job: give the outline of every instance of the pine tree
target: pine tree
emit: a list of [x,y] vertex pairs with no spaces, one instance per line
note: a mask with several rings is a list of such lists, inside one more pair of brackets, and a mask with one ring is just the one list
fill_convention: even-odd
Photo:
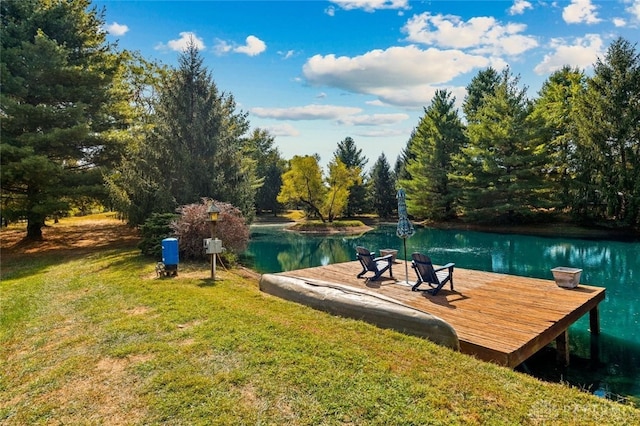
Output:
[[575,137],[578,143],[577,155],[579,162],[576,182],[580,185],[578,189],[576,208],[583,216],[598,220],[613,219],[626,226],[637,226],[640,222],[640,56],[633,45],[620,37],[609,46],[604,60],[598,59],[594,67],[594,74],[592,78],[587,79],[587,88],[584,94],[577,99],[575,111]]
[[490,67],[478,73],[466,88],[467,95],[464,100],[463,106],[463,110],[468,124],[475,122],[478,111],[484,103],[485,96],[494,94],[497,87],[500,81],[500,74],[494,69]]
[[282,185],[282,175],[286,170],[286,162],[281,156],[277,148],[274,148],[274,138],[265,130],[259,129],[255,129],[248,141],[249,150],[248,154],[256,163],[256,174],[262,181],[261,186],[257,189],[255,205],[257,214],[264,210],[271,211],[274,216],[281,208],[281,204],[277,202],[277,196]]
[[165,189],[163,179],[155,165],[159,160],[159,151],[145,141],[152,131],[155,119],[154,106],[157,101],[158,89],[163,78],[167,77],[168,67],[144,60],[139,54],[125,53],[130,56],[127,62],[125,79],[132,88],[131,107],[136,111],[135,118],[128,129],[129,141],[118,163],[105,178],[110,200],[110,206],[132,225],[139,225],[144,223],[152,213],[161,213],[169,211],[166,207],[173,205],[171,196]]
[[408,162],[414,159],[411,149],[411,145],[414,140],[415,136],[416,128],[411,133],[410,137],[405,146],[401,151],[396,159],[393,170],[397,181],[403,180],[407,180],[411,179],[411,176],[407,169]]
[[246,112],[236,112],[236,105],[233,96],[219,91],[197,48],[192,42],[179,57],[179,67],[166,73],[157,89],[157,96],[153,105],[152,124],[136,148],[132,149],[133,159],[124,159],[118,175],[113,179],[123,198],[130,202],[128,218],[131,224],[140,224],[153,212],[173,212],[178,206],[197,203],[204,197],[230,203],[241,210],[245,218],[251,222],[255,211],[255,194],[261,183],[256,174],[256,162],[250,155],[252,147],[246,137],[249,127]]
[[418,217],[439,220],[446,220],[455,216],[454,199],[454,194],[449,181],[449,174],[453,172],[451,161],[452,155],[457,154],[465,139],[462,123],[454,106],[455,100],[448,91],[438,90],[435,95],[431,105],[425,109],[425,114],[422,118],[408,145],[411,155],[406,167],[411,179],[400,179],[400,184],[407,192],[407,205],[409,213]]
[[549,194],[542,178],[542,173],[547,160],[545,147],[536,136],[535,126],[528,120],[531,108],[530,103],[526,97],[526,89],[519,89],[517,85],[519,79],[511,75],[510,70],[506,69],[501,76],[501,81],[495,89],[495,93],[486,95],[483,99],[483,105],[477,110],[474,121],[467,126],[468,145],[461,148],[461,155],[454,156],[455,166],[454,178],[462,190],[459,194],[466,218],[471,220],[519,222],[524,220],[539,208],[549,207],[548,198]]
[[106,42],[102,14],[91,8],[89,0],[60,1],[25,0],[0,2],[2,21],[0,37],[2,46],[0,69],[2,89],[0,101],[2,139],[1,146],[2,213],[5,218],[27,218],[27,238],[40,239],[46,217],[67,212],[74,201],[105,197],[102,175],[119,156],[127,137],[125,130],[131,113],[127,101],[129,93],[121,83],[123,57]]
[[373,198],[372,202],[373,208],[379,217],[384,218],[390,217],[397,206],[396,195],[396,187],[395,180],[388,162],[384,153],[382,153],[374,165],[371,172],[371,178],[369,184],[371,194]]
[[165,177],[169,192],[178,206],[197,202],[203,197],[229,202],[242,210],[246,217],[253,210],[255,191],[252,187],[254,183],[252,173],[247,174],[243,140],[249,126],[245,113],[236,111],[234,96],[220,93],[209,72],[203,65],[203,58],[192,42],[179,58],[179,67],[162,87],[156,111],[156,123],[151,143],[160,150],[162,161],[158,163],[161,175]]
[[558,194],[556,208],[567,208],[573,204],[571,190],[575,176],[575,159],[576,143],[573,130],[574,123],[573,119],[575,100],[585,89],[585,74],[580,71],[566,66],[554,73],[545,81],[539,94],[541,96],[535,101],[531,119],[540,121],[539,132],[540,137],[548,144],[548,163],[545,169],[547,181],[552,190]]
[[343,141],[339,142],[336,150],[333,156],[338,159],[349,169],[357,170],[360,177],[356,182],[349,190],[349,194],[348,201],[345,212],[347,217],[352,217],[353,215],[362,213],[367,210],[366,178],[364,172],[368,159],[363,155],[362,150],[357,148],[354,140],[350,137],[346,137]]

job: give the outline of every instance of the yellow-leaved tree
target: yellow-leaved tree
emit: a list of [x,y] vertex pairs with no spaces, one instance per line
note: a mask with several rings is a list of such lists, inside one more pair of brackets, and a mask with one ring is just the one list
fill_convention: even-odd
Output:
[[289,162],[289,170],[282,175],[282,185],[276,201],[284,204],[303,205],[307,211],[316,216],[323,222],[331,222],[337,217],[341,215],[346,207],[349,194],[349,188],[358,182],[360,171],[356,169],[349,169],[337,158],[329,164],[329,177],[324,181],[323,173],[319,165],[317,156],[308,156],[294,156]]
[[349,169],[337,156],[333,161],[329,163],[329,176],[326,181],[328,188],[323,205],[322,212],[327,218],[328,222],[333,222],[334,218],[341,216],[344,212],[347,206],[350,193],[350,188],[356,184],[361,184],[360,168]]
[[323,222],[325,221],[320,210],[325,194],[327,190],[323,183],[322,171],[318,163],[318,158],[315,156],[294,156],[289,163],[289,170],[282,175],[282,185],[279,193],[277,197],[278,202],[284,204],[304,205],[305,209],[318,216]]

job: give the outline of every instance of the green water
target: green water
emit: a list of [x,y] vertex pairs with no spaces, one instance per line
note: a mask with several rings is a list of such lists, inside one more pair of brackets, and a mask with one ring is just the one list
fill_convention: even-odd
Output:
[[[601,241],[499,234],[467,231],[418,228],[415,235],[406,241],[408,257],[413,251],[420,251],[430,256],[437,265],[455,261],[457,267],[547,279],[553,279],[550,269],[556,266],[569,266],[583,269],[580,283],[606,287],[606,298],[600,305],[601,335],[593,337],[589,332],[589,319],[587,314],[569,329],[571,357],[571,366],[564,368],[555,362],[555,353],[552,348],[545,348],[518,368],[545,380],[567,382],[598,395],[616,399],[620,395],[640,402],[640,242]],[[316,237],[284,231],[281,226],[261,225],[252,227],[251,239],[244,261],[260,273],[279,272],[355,260],[355,247],[361,245],[373,250],[392,248],[399,250],[398,257],[404,258],[402,242],[395,234],[395,225],[382,226],[359,237],[331,236]],[[409,268],[409,280],[414,280],[413,271]],[[401,276],[405,271],[398,271],[396,275]]]

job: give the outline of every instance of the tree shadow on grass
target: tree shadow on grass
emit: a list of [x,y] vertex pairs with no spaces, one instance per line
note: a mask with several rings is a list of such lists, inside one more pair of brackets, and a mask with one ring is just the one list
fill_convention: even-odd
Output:
[[24,240],[25,229],[17,228],[4,229],[0,234],[2,243],[0,247],[0,276],[4,279],[17,279],[36,274],[50,267],[62,264],[71,260],[90,256],[100,252],[106,256],[109,251],[118,250],[135,249],[139,240],[138,231],[115,219],[87,220],[77,220],[55,224],[43,228],[43,240],[38,241]]

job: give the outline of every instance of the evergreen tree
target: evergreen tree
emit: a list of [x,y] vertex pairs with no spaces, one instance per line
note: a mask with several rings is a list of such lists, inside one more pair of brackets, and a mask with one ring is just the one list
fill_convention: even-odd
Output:
[[484,103],[485,96],[494,94],[497,87],[501,79],[500,75],[497,71],[490,67],[478,73],[466,88],[467,94],[464,100],[463,106],[463,110],[468,124],[475,122],[478,111]]
[[0,2],[1,20],[0,32],[1,46],[0,71],[1,79],[0,110],[2,114],[1,167],[2,213],[5,218],[27,218],[27,238],[40,240],[46,217],[67,211],[74,200],[105,197],[102,175],[118,157],[127,136],[125,131],[131,113],[127,101],[129,94],[121,83],[123,58],[106,41],[102,14],[91,8],[89,0],[59,1],[21,0]]
[[579,184],[576,209],[584,217],[591,215],[593,219],[613,219],[627,226],[637,226],[640,222],[640,57],[634,46],[620,37],[609,46],[604,60],[598,59],[594,67],[594,74],[592,78],[587,79],[587,90],[577,99],[574,118],[576,122],[575,137],[578,142],[577,152],[579,167],[576,180]]
[[259,214],[262,211],[271,211],[275,216],[281,208],[281,204],[277,202],[277,196],[282,185],[282,175],[286,170],[286,162],[281,156],[277,148],[273,148],[274,138],[265,130],[259,129],[255,129],[248,141],[250,148],[249,155],[253,158],[256,163],[256,174],[262,181],[262,185],[257,189],[256,198],[256,210]]
[[535,102],[531,118],[542,122],[539,128],[540,136],[548,145],[548,163],[545,169],[548,183],[558,195],[556,205],[559,209],[572,206],[572,197],[570,193],[575,175],[575,159],[576,143],[573,137],[573,111],[576,98],[585,90],[585,75],[581,71],[566,66],[555,72],[545,81],[539,94],[539,98]]
[[416,137],[416,129],[414,128],[411,133],[410,137],[405,146],[401,151],[396,160],[394,167],[394,172],[396,181],[407,180],[411,180],[411,175],[407,168],[408,163],[412,160],[416,160],[411,147]]
[[132,225],[142,225],[150,216],[151,212],[160,213],[168,211],[166,207],[172,205],[172,198],[163,185],[163,179],[156,165],[159,160],[159,152],[146,142],[146,138],[151,134],[154,124],[154,106],[157,101],[158,89],[162,80],[167,77],[168,68],[163,66],[147,61],[138,54],[126,52],[130,56],[127,65],[126,81],[132,88],[133,94],[130,104],[136,112],[135,118],[128,129],[129,141],[118,164],[106,177],[111,207]]
[[179,58],[179,67],[161,89],[156,111],[156,124],[151,140],[153,146],[160,150],[162,159],[158,165],[169,191],[177,205],[196,203],[203,197],[229,202],[240,209],[246,217],[253,215],[255,174],[244,155],[244,143],[243,136],[247,133],[249,125],[244,112],[237,112],[234,96],[220,93],[194,44],[190,44]]
[[548,198],[549,194],[543,183],[542,172],[547,160],[545,148],[536,137],[535,127],[527,120],[532,107],[526,97],[526,89],[517,88],[518,79],[511,76],[510,70],[506,69],[501,76],[501,81],[495,89],[495,93],[486,95],[483,99],[483,103],[475,114],[475,120],[467,127],[468,145],[461,148],[461,154],[454,156],[456,172],[451,175],[461,186],[460,199],[467,219],[476,220],[518,222],[524,219],[537,209],[549,206]]
[[367,208],[366,178],[364,172],[368,159],[362,155],[362,150],[357,148],[354,140],[350,137],[346,137],[343,141],[339,142],[333,157],[340,160],[348,169],[356,170],[360,177],[356,182],[349,190],[349,194],[348,201],[345,212],[347,217],[352,217],[353,215],[363,213]]
[[411,179],[399,179],[400,184],[407,192],[407,205],[409,213],[419,217],[438,220],[450,219],[455,216],[454,201],[454,194],[449,181],[449,174],[452,173],[451,157],[458,152],[465,138],[462,124],[457,111],[454,107],[455,99],[451,97],[451,93],[444,90],[438,90],[430,106],[425,109],[425,114],[413,134],[409,146],[411,156],[406,167]]
[[248,221],[252,220],[255,210],[255,194],[262,181],[256,176],[256,162],[250,155],[252,147],[245,135],[249,127],[245,112],[237,112],[234,97],[219,91],[193,42],[179,57],[179,68],[166,73],[162,78],[154,104],[152,125],[138,145],[131,149],[134,160],[125,159],[117,175],[112,179],[122,198],[130,203],[128,218],[131,224],[139,224],[153,212],[172,212],[179,206],[196,203],[204,197],[230,203],[241,210]]
[[373,208],[379,217],[384,218],[390,217],[397,207],[396,194],[396,186],[394,177],[389,164],[384,153],[382,153],[374,165],[371,172],[371,178],[369,184],[370,188],[369,191],[372,195],[373,199]]

